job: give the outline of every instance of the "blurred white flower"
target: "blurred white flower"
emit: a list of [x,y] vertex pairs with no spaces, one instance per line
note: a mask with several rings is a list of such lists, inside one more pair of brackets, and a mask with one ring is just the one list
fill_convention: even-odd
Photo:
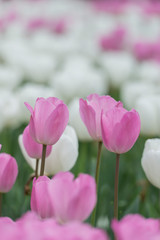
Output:
[[135,60],[132,55],[126,52],[110,52],[105,54],[104,54],[101,59],[101,63],[104,69],[108,74],[110,79],[110,83],[112,87],[117,88],[125,81],[130,80],[134,72],[135,64]]
[[[78,141],[77,136],[74,129],[70,126],[67,126],[63,134],[59,140],[56,144],[52,146],[52,150],[50,155],[46,158],[45,169],[45,174],[48,175],[53,175],[61,171],[68,171],[75,165],[78,155]],[[29,157],[25,150],[22,139],[22,135],[20,135],[18,141],[19,139],[19,144],[24,157],[33,170],[35,170],[36,163],[35,159]]]
[[146,175],[146,176],[151,183],[152,184],[158,188],[160,188],[160,151],[160,139],[156,139],[157,138],[153,139],[148,139],[145,144],[141,161],[142,167]]
[[52,88],[48,87],[45,87],[44,85],[29,83],[24,85],[18,89],[17,90],[17,97],[19,101],[21,114],[21,121],[24,122],[28,122],[29,120],[30,115],[28,113],[24,104],[24,102],[28,102],[31,106],[34,106],[35,102],[38,97],[42,97],[46,98],[51,97],[59,97],[59,96],[56,91]]
[[23,75],[21,71],[17,69],[15,69],[9,66],[4,65],[0,65],[0,87],[5,88],[12,89],[16,87],[20,84],[23,79]]
[[79,140],[84,141],[89,141],[87,140],[91,141],[92,140],[90,136],[86,127],[81,119],[79,111],[79,100],[80,99],[76,98],[68,105],[69,111],[69,122],[71,126],[73,126],[77,134]]
[[19,125],[20,121],[20,109],[19,102],[15,94],[13,93],[9,90],[5,89],[1,89],[0,92],[0,109],[2,109],[1,113],[0,122],[0,129],[1,131],[3,127],[16,127]]
[[91,65],[90,60],[85,58],[86,57],[78,57],[80,58],[66,59],[66,64],[63,69],[56,74],[51,77],[50,85],[54,87],[60,94],[65,101],[68,102],[72,100],[73,98],[78,97],[86,97],[90,94],[93,93],[102,94],[106,94],[108,91],[108,83],[103,72],[98,69],[97,69]]
[[29,54],[30,54],[30,50],[29,43],[26,38],[16,38],[18,39],[10,38],[2,38],[0,42],[0,55],[3,60],[3,61],[12,66],[20,68],[20,70],[22,69],[21,64],[22,64],[25,57]]
[[146,61],[142,63],[137,67],[137,71],[136,75],[137,79],[140,79],[146,82],[146,81],[148,82],[159,83],[160,75],[160,69],[159,64],[154,61]]
[[38,54],[34,53],[30,55],[26,55],[26,57],[24,57],[22,64],[22,68],[27,79],[34,82],[45,83],[48,81],[51,74],[54,70],[55,66],[55,62],[53,57],[49,54],[37,53]]
[[152,136],[160,136],[160,126],[159,122],[160,116],[160,95],[149,95],[147,96],[143,96],[141,97],[136,101],[135,108],[138,112],[140,116],[141,122],[141,132],[143,135]]
[[134,108],[137,100],[138,100],[139,97],[148,95],[154,93],[155,93],[159,90],[160,92],[160,89],[157,89],[157,85],[156,87],[154,84],[146,82],[133,81],[132,83],[131,81],[129,82],[124,83],[120,89],[120,98],[121,100],[128,109]]

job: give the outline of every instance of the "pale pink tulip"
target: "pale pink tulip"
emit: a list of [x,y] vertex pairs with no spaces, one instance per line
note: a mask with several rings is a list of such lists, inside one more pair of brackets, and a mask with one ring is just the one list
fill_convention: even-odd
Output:
[[18,172],[18,168],[16,160],[10,155],[5,153],[1,153],[0,156],[0,167],[0,192],[3,193],[10,191],[10,190],[14,184],[17,177]]
[[111,97],[109,96],[100,96],[97,94],[92,94],[87,97],[87,100],[80,99],[79,103],[80,107],[79,109],[81,118],[87,128],[88,131],[90,135],[93,139],[98,141],[102,141],[101,124],[101,117],[102,109],[105,113],[106,112],[110,110],[116,106],[118,107],[122,107],[123,106],[121,102],[118,102]]
[[91,227],[89,224],[84,224],[80,222],[71,222],[67,224],[63,225],[57,224],[55,220],[50,218],[51,219],[41,219],[36,215],[32,212],[27,212],[27,213],[15,222],[14,222],[10,219],[0,219],[0,233],[1,239],[6,240],[31,240],[35,239],[40,240],[76,240],[74,239],[81,240],[108,240],[108,236],[107,235],[103,230],[96,228]]
[[54,211],[52,201],[51,192],[49,187],[50,185],[50,181],[51,181],[48,177],[44,176],[40,176],[37,180],[34,177],[33,184],[31,198],[31,207],[32,211],[36,212],[37,214],[43,218],[46,218],[54,216]]
[[127,110],[123,108],[119,108],[115,107],[115,108],[111,110],[106,113],[102,113],[101,121],[102,127],[102,136],[103,142],[105,146],[109,151],[114,152],[118,154],[121,154],[126,152],[130,150],[136,141],[139,135],[140,131],[140,119],[139,115],[134,109],[130,111],[127,111]]
[[30,133],[34,140],[38,142],[39,143],[46,145],[52,145],[56,143],[59,139],[63,133],[67,125],[69,118],[69,112],[67,107],[63,102],[63,101],[58,99],[58,98],[51,97],[46,99],[42,98],[37,98],[34,110],[32,108],[28,103],[25,103],[26,106],[31,113],[31,116],[29,126]]
[[[40,159],[42,155],[42,144],[37,143],[31,136],[30,134],[29,127],[30,126],[27,126],[24,131],[23,134],[23,138],[22,136],[23,142],[23,144],[26,151],[29,156],[29,157],[37,159]],[[52,148],[53,147],[49,145],[47,146],[46,157],[48,157],[50,155]]]
[[69,172],[61,172],[54,176],[50,181],[47,177],[41,177],[37,179],[34,179],[32,192],[31,197],[31,210],[37,212],[39,216],[43,218],[50,217],[54,217],[58,222],[63,223],[76,220],[78,221],[82,221],[88,218],[90,214],[94,208],[96,203],[96,186],[94,178],[86,174],[80,174],[78,178],[74,180],[73,174]]
[[113,220],[111,225],[117,240],[151,240],[156,239],[157,236],[160,236],[160,220],[158,219],[146,219],[143,217],[137,214],[133,215],[131,214],[126,216],[118,222],[117,220]]
[[66,222],[76,220],[83,221],[88,218],[95,206],[96,202],[96,184],[94,178],[87,174],[80,174],[74,181],[74,176],[72,173],[68,172],[60,172],[62,173],[58,173],[55,177],[54,176],[51,182],[51,186],[53,198],[53,205],[55,213],[55,217],[58,221],[62,222]]

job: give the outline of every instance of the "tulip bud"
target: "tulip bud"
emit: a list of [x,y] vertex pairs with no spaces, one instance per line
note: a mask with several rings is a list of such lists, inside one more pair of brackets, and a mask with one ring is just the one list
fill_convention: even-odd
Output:
[[130,150],[136,141],[139,135],[140,131],[140,119],[139,115],[134,109],[130,111],[128,111],[122,107],[120,108],[116,107],[106,113],[102,113],[101,123],[102,125],[102,136],[103,142],[105,146],[109,151],[117,153],[117,154],[121,154],[126,152]]
[[17,177],[18,171],[18,167],[15,158],[14,158],[10,155],[5,153],[1,153],[0,156],[0,162],[1,166],[0,171],[0,192],[3,193],[10,191],[10,190],[14,184]]
[[160,188],[160,173],[159,175],[160,169],[160,139],[149,139],[145,142],[145,146],[144,148],[142,157],[141,161],[142,167],[146,175],[146,176],[151,183],[158,188]]
[[94,140],[98,141],[102,141],[101,126],[101,114],[103,109],[106,112],[116,106],[118,107],[122,107],[123,106],[121,102],[118,102],[111,97],[109,96],[100,96],[97,94],[92,94],[87,97],[87,100],[80,99],[79,103],[80,107],[79,109],[81,118],[84,123],[85,124],[90,135]]
[[[42,155],[42,144],[37,143],[31,136],[29,130],[29,126],[27,126],[24,131],[23,134],[23,144],[26,151],[29,156],[29,157],[37,159],[40,159]],[[53,147],[49,145],[47,146],[46,157],[48,157],[51,152],[52,148]]]
[[33,138],[39,143],[46,145],[52,145],[56,143],[57,142],[64,131],[68,122],[69,118],[69,114],[67,106],[63,103],[63,101],[53,97],[51,97],[46,99],[42,98],[37,98],[34,110],[32,108],[28,103],[25,103],[26,106],[31,113],[31,117],[29,125],[30,133]]

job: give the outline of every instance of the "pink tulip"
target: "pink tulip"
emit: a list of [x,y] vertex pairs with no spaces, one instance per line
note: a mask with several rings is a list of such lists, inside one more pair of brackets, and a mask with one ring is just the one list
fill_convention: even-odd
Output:
[[57,224],[55,220],[50,218],[51,219],[41,219],[32,212],[28,212],[15,222],[8,218],[9,219],[0,219],[0,233],[1,239],[6,240],[29,240],[33,239],[42,240],[76,240],[74,239],[83,240],[108,240],[108,236],[107,235],[103,230],[91,227],[89,224],[84,224],[80,222],[71,222],[67,224],[63,225]]
[[87,100],[80,99],[79,103],[80,107],[80,115],[82,120],[87,128],[88,131],[90,135],[93,139],[98,141],[102,141],[101,124],[101,114],[102,110],[105,112],[109,111],[111,109],[116,106],[118,107],[122,107],[122,103],[120,102],[118,102],[111,97],[109,96],[100,96],[97,94],[92,94],[87,97]]
[[50,181],[51,181],[48,177],[44,176],[40,176],[37,180],[34,177],[33,183],[31,199],[31,207],[32,211],[36,212],[37,214],[43,218],[46,218],[54,216],[54,211],[52,201],[50,185]]
[[37,98],[34,110],[32,108],[28,103],[25,103],[26,106],[31,113],[31,116],[29,126],[30,133],[34,140],[39,143],[46,145],[52,145],[56,143],[59,139],[63,133],[67,125],[69,118],[69,112],[67,107],[63,102],[63,101],[53,97],[51,97],[46,99],[42,98]]
[[123,108],[119,108],[115,107],[115,108],[111,110],[106,113],[102,113],[101,121],[102,127],[102,136],[103,142],[105,146],[109,151],[114,152],[118,154],[124,153],[130,150],[136,141],[139,135],[140,131],[140,119],[139,115],[134,109],[130,111],[127,111],[127,110]]
[[[24,131],[23,134],[23,138],[22,136],[23,142],[23,144],[26,151],[29,156],[29,157],[37,159],[40,159],[42,155],[42,144],[37,143],[31,136],[30,134],[29,127],[30,126],[27,126]],[[46,158],[47,157],[50,155],[52,148],[53,147],[49,145],[50,146],[47,146]]]
[[62,223],[75,220],[82,221],[89,217],[90,214],[95,206],[96,202],[96,186],[94,178],[86,174],[80,174],[78,178],[74,180],[73,174],[69,172],[61,172],[54,176],[50,181],[47,177],[41,177],[36,180],[34,179],[32,192],[31,197],[31,209],[37,213],[43,218],[50,217],[54,217],[58,222]]
[[5,153],[1,153],[0,156],[0,188],[0,192],[3,193],[10,191],[10,190],[15,182],[18,172],[18,167],[15,158],[14,158],[10,155]]
[[146,219],[143,217],[137,214],[133,215],[131,214],[126,216],[118,222],[117,220],[113,220],[111,225],[117,240],[152,240],[156,239],[156,237],[159,236],[160,238],[160,220],[158,219]]

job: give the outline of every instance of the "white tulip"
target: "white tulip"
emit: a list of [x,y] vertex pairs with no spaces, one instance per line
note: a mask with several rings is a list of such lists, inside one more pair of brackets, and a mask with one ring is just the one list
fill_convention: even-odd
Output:
[[69,111],[69,122],[71,126],[73,126],[77,134],[79,140],[84,141],[90,141],[92,140],[85,125],[84,124],[80,116],[79,109],[79,100],[80,99],[76,98],[68,105]]
[[135,103],[135,108],[138,112],[140,116],[141,122],[141,132],[143,135],[152,136],[160,136],[160,126],[159,122],[160,116],[160,95],[149,95],[147,96],[143,96],[137,100],[136,105]]
[[142,167],[146,175],[146,176],[151,183],[158,188],[160,188],[160,139],[148,139],[145,144],[145,146],[143,152],[142,159],[141,161]]
[[110,52],[112,53],[108,53],[102,56],[101,61],[101,63],[104,69],[108,74],[110,78],[110,83],[113,87],[117,88],[125,81],[129,80],[134,72],[135,65],[135,61],[132,55],[126,52]]
[[[45,167],[45,174],[48,175],[53,175],[61,171],[68,171],[75,165],[78,155],[78,139],[74,129],[70,126],[67,126],[63,134],[56,144],[52,146],[52,150],[50,155],[46,158]],[[36,163],[35,159],[29,157],[24,147],[22,139],[22,135],[20,135],[18,141],[19,139],[19,144],[24,157],[33,170],[35,170]]]

